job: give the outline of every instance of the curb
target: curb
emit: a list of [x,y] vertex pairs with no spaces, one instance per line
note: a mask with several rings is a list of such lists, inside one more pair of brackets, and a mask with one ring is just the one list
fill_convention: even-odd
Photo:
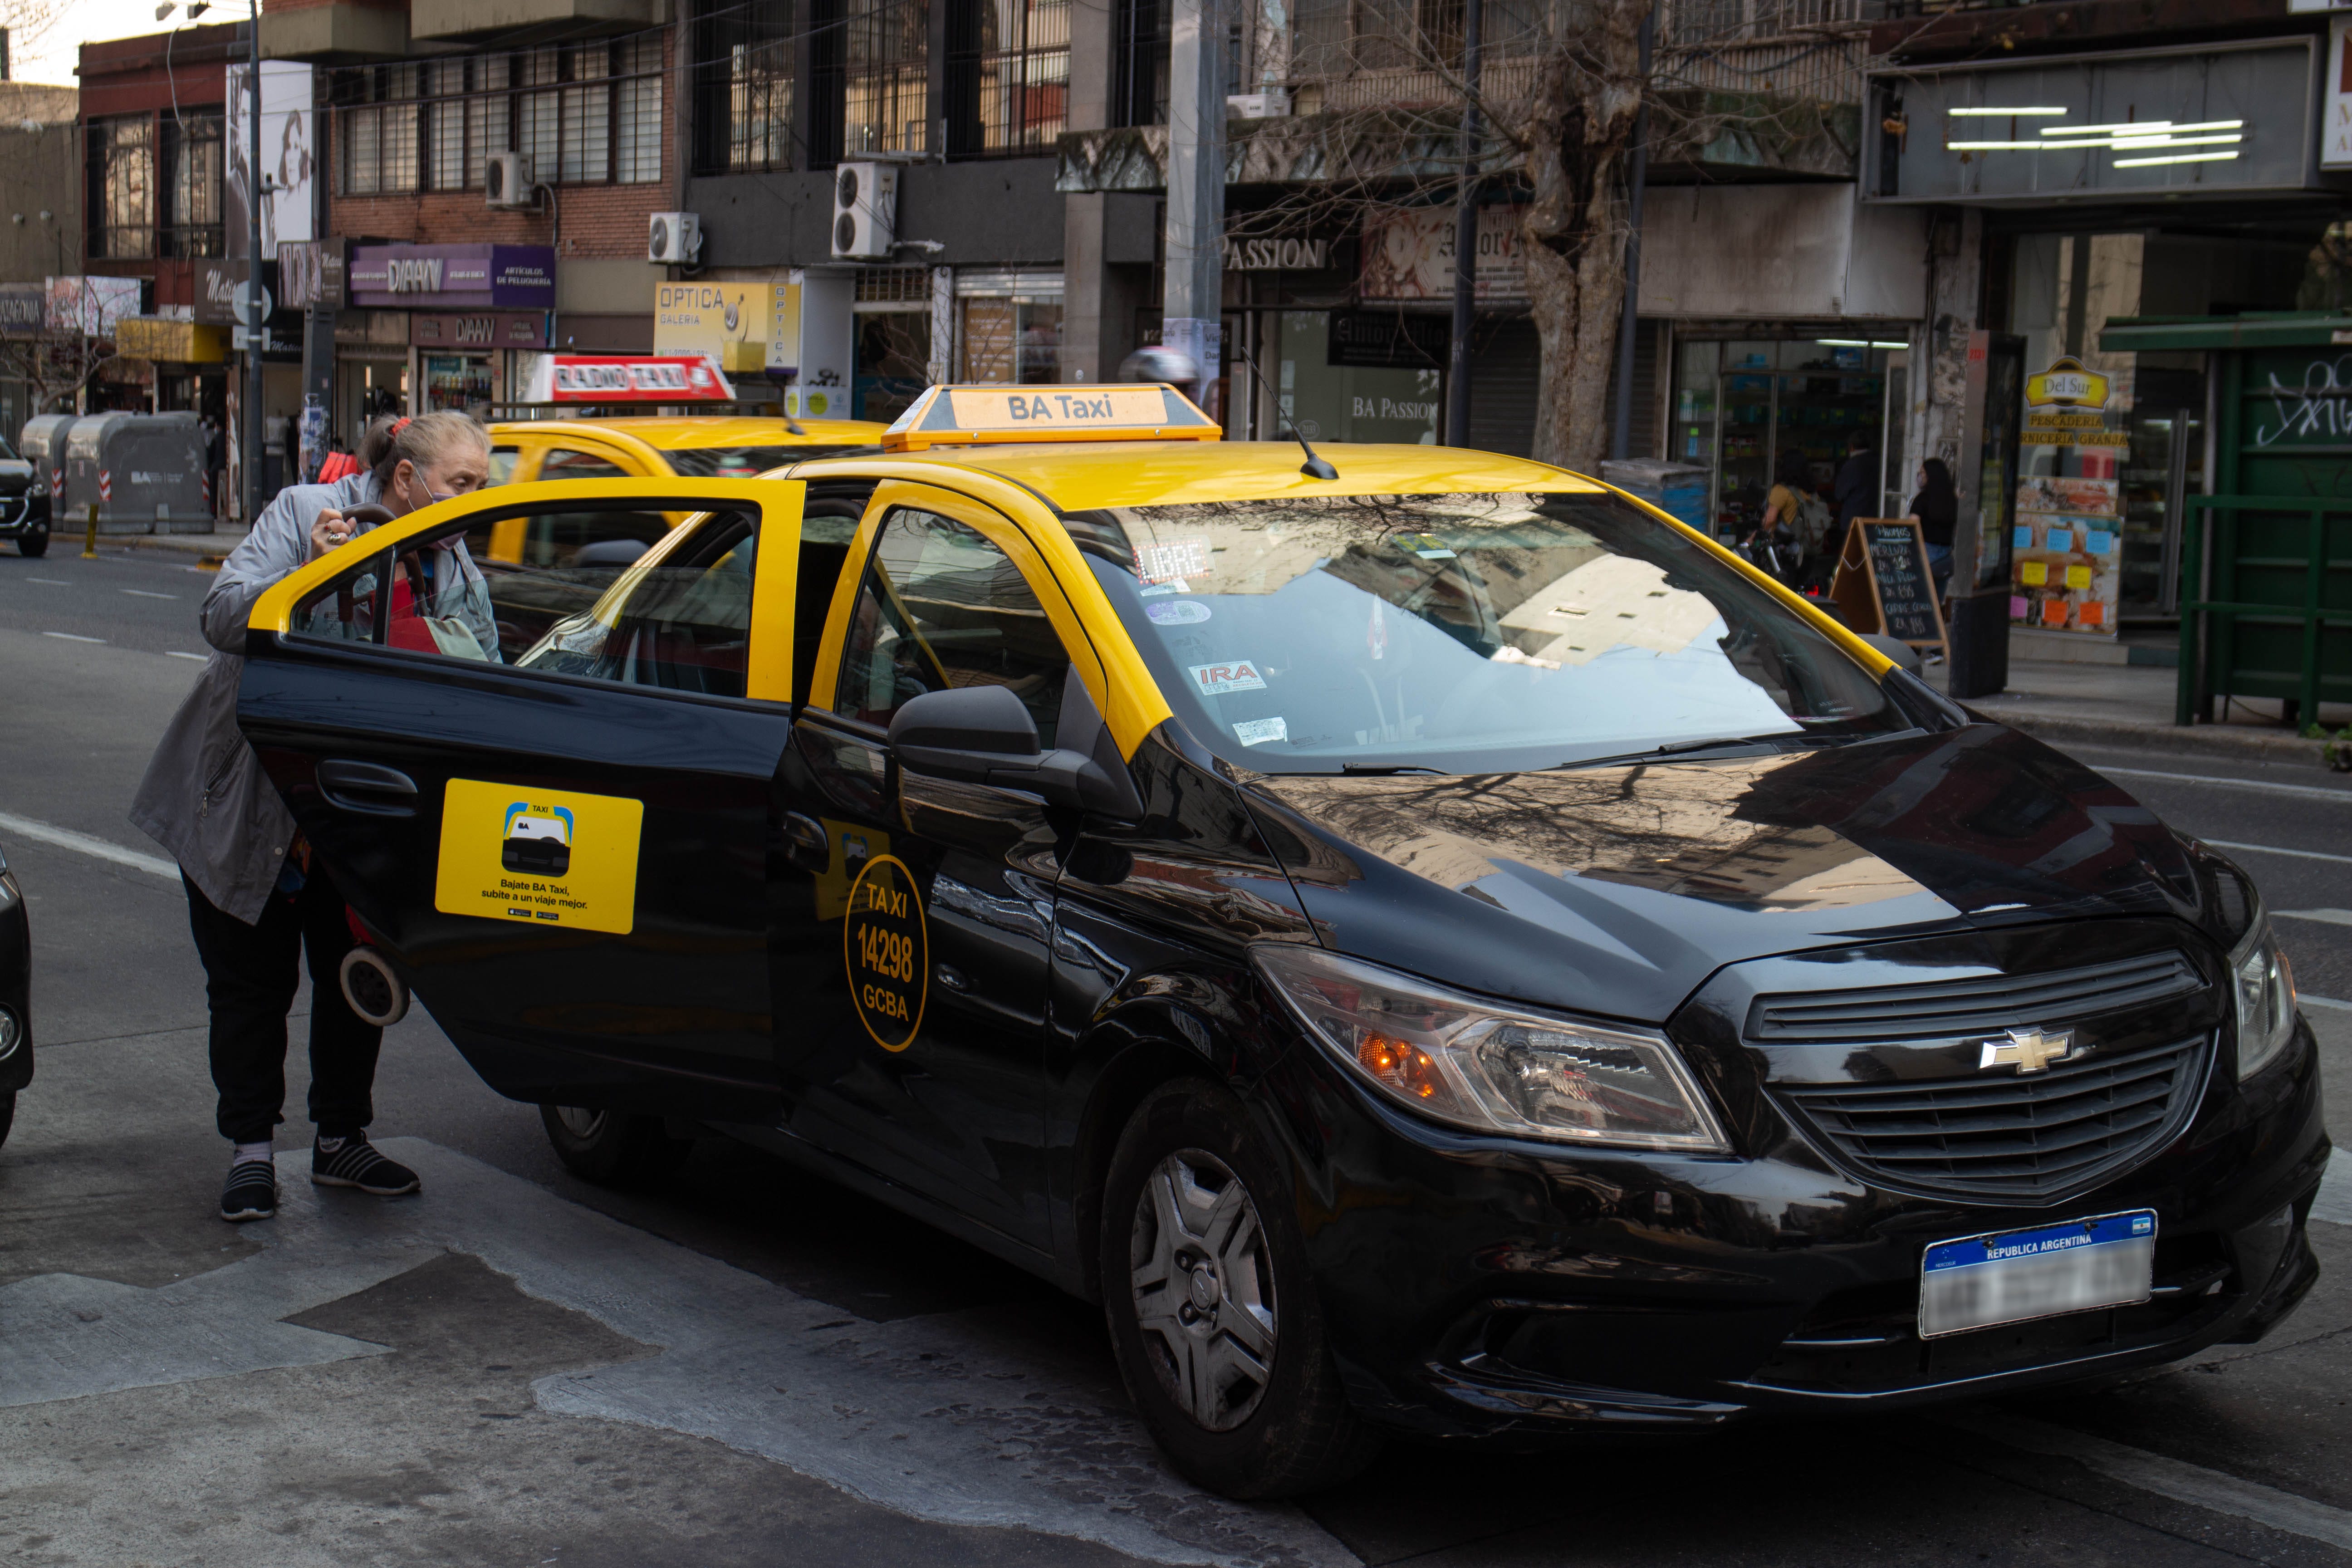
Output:
[[110,543],[133,550],[152,551],[201,556],[225,554],[247,537],[242,531],[234,534],[215,532],[207,534],[140,535],[99,536],[101,546]]
[[1979,716],[2048,742],[2118,746],[2189,755],[2272,763],[2296,763],[2321,769],[2320,742],[2284,732],[2269,732],[2234,727],[2200,725],[2189,727],[2030,712],[1983,712],[1971,708]]

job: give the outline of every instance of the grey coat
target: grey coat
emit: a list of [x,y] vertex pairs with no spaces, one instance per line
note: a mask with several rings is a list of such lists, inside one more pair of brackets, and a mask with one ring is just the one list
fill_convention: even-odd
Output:
[[[283,489],[226,561],[199,609],[202,636],[215,650],[186,700],[167,726],[134,799],[129,820],[168,850],[189,879],[215,906],[249,924],[257,921],[280,875],[295,830],[293,819],[237,727],[236,710],[247,620],[260,594],[310,559],[310,531],[320,511],[376,502],[380,490],[373,473],[364,471],[331,484]],[[461,548],[450,553],[460,568],[448,577],[466,603],[436,605],[477,624],[485,648],[497,647],[481,578]]]

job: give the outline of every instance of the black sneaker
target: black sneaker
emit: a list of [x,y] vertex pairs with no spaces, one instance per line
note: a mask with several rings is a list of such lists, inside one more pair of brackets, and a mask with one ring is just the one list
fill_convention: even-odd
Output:
[[220,1214],[225,1222],[238,1223],[274,1217],[278,1196],[274,1164],[270,1159],[250,1159],[232,1164],[221,1197]]
[[374,1195],[401,1195],[418,1192],[422,1184],[415,1173],[377,1152],[362,1133],[341,1139],[340,1148],[330,1152],[314,1142],[311,1179],[315,1184],[354,1188]]

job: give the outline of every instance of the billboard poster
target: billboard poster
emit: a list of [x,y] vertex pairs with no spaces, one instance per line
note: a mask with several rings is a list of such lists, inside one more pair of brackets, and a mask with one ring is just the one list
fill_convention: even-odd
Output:
[[[1454,282],[1455,208],[1444,206],[1373,208],[1363,220],[1361,300],[1451,301]],[[1478,213],[1475,298],[1479,303],[1525,303],[1528,299],[1520,232],[1525,205],[1489,205]]]
[[2072,356],[2061,356],[2042,372],[2025,377],[2012,548],[2011,616],[2012,623],[2044,630],[2116,637],[2124,523],[2119,468],[2128,446],[2129,377],[2093,370]]
[[92,337],[110,337],[121,320],[140,314],[141,280],[135,278],[74,276],[46,279],[47,331]]
[[659,282],[656,284],[654,349],[659,355],[703,355],[730,372],[758,372],[771,365],[770,336],[774,321],[773,285],[767,282],[723,281],[719,282]]
[[[267,183],[260,199],[263,258],[278,259],[279,242],[314,240],[316,158],[312,66],[293,61],[264,60],[260,67],[261,170]],[[224,210],[227,255],[244,257],[249,223],[247,203],[252,183],[247,167],[250,149],[248,67],[238,62],[226,67],[226,135],[227,150]]]

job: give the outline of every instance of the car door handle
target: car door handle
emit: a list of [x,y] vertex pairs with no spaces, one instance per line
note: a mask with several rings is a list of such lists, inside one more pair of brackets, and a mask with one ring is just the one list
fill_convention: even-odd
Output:
[[320,793],[329,803],[348,812],[382,816],[414,816],[417,789],[412,778],[398,770],[376,763],[346,760],[329,760],[319,763],[315,774]]
[[794,867],[821,875],[830,869],[831,847],[828,833],[818,822],[797,811],[784,814],[782,826],[785,857]]

